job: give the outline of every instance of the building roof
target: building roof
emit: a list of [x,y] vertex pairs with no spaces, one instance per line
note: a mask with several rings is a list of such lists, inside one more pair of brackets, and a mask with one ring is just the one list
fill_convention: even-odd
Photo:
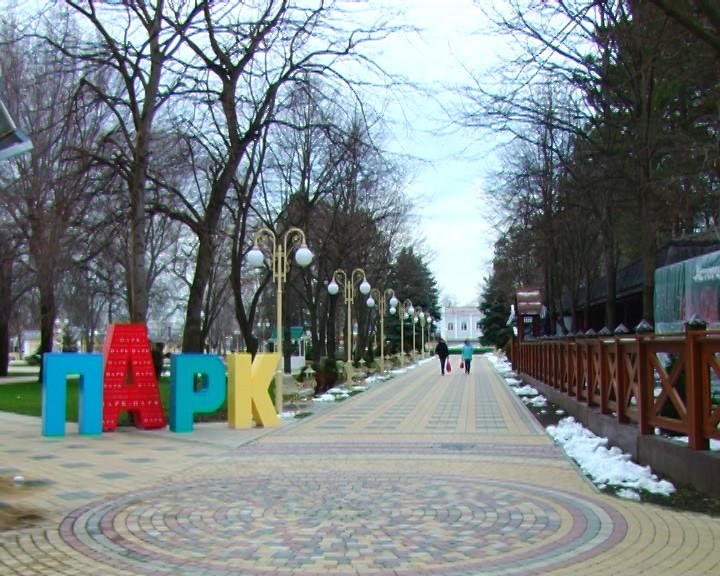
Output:
[[446,314],[449,313],[474,313],[472,314],[481,313],[477,305],[468,305],[466,306],[444,306],[443,308]]
[[[658,249],[655,264],[656,269],[709,253],[720,250],[720,242],[716,239],[710,239],[705,236],[673,240]],[[618,299],[642,292],[643,286],[643,260],[639,258],[617,269],[616,295]],[[605,302],[607,298],[607,283],[604,275],[593,282],[590,303],[594,305]],[[585,300],[584,291],[581,289],[578,301],[581,307]]]

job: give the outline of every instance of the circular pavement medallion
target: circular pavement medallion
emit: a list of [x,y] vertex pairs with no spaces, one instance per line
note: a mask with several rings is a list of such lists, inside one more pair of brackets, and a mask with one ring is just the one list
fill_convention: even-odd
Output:
[[143,574],[202,574],[206,576],[236,574],[400,574],[541,574],[602,553],[622,539],[627,528],[624,519],[612,508],[598,501],[522,483],[503,483],[456,476],[434,476],[330,473],[287,476],[256,476],[175,485],[134,492],[83,507],[65,517],[60,529],[62,539],[76,550],[101,563]]

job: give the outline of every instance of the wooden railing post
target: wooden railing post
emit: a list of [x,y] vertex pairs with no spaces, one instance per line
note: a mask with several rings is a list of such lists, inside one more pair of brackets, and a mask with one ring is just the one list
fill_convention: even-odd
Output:
[[575,397],[575,400],[579,402],[581,397],[582,378],[583,370],[582,362],[583,354],[583,347],[586,351],[587,347],[586,342],[583,338],[583,340],[577,340],[576,357],[576,380],[574,393]]
[[635,329],[636,333],[638,377],[638,426],[640,434],[651,434],[653,430],[649,422],[649,419],[653,404],[654,381],[652,376],[651,363],[648,361],[646,340],[649,334],[654,333],[654,328],[647,321],[642,320]]
[[617,421],[620,423],[626,423],[630,420],[627,415],[627,388],[628,386],[626,372],[625,359],[621,343],[621,339],[629,333],[626,327],[621,323],[614,331],[614,347],[616,363],[616,385]]
[[[587,340],[587,345],[586,356],[587,360],[585,373],[587,386],[586,393],[586,402],[587,406],[593,406],[592,392],[593,370],[593,360],[594,354],[592,348],[593,341]],[[594,330],[591,329],[586,332],[586,338],[596,338],[596,334]]]
[[706,400],[704,396],[703,385],[701,350],[698,339],[705,336],[707,324],[697,316],[693,316],[685,325],[686,341],[685,387],[689,429],[689,448],[696,450],[709,450],[709,439],[704,436],[703,418],[705,413]]
[[609,392],[608,366],[607,365],[608,361],[607,356],[606,344],[605,339],[601,338],[599,339],[600,347],[599,359],[600,365],[599,375],[600,381],[600,414],[609,414],[608,404]]

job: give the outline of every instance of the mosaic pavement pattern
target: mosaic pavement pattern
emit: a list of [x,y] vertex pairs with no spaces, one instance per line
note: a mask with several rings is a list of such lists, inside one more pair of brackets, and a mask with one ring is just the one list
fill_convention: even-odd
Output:
[[[189,571],[209,576],[226,575],[229,568],[242,574],[277,574],[302,575],[335,573],[392,574],[417,574],[420,566],[425,574],[526,574],[544,571],[601,554],[625,537],[626,521],[611,507],[552,490],[516,483],[479,482],[471,478],[439,476],[430,484],[426,476],[342,475],[301,474],[292,478],[256,477],[236,482],[221,480],[140,491],[85,506],[67,516],[59,528],[62,540],[85,557],[139,574],[146,570],[170,574]],[[338,486],[344,486],[347,492],[339,495]]]

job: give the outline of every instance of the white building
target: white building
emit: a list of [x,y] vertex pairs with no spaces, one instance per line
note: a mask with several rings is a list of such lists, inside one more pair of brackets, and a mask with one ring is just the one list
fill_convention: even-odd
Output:
[[483,315],[476,306],[459,306],[453,307],[447,306],[443,308],[443,317],[440,328],[442,337],[447,341],[448,345],[462,344],[466,339],[475,344],[479,344],[479,339],[482,334],[480,323]]

